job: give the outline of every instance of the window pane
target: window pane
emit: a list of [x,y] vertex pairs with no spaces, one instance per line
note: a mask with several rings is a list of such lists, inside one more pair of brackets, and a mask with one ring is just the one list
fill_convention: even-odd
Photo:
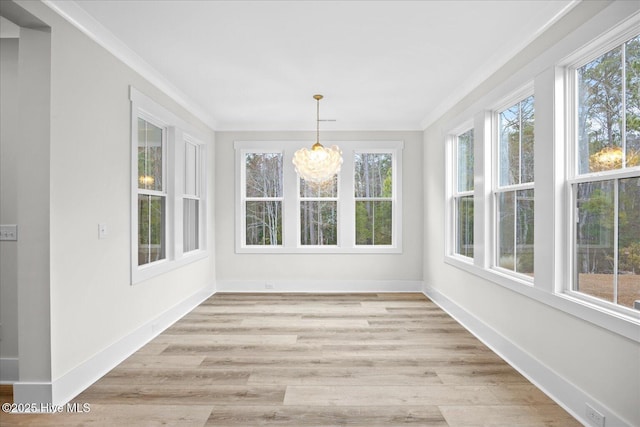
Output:
[[640,166],[640,63],[640,35],[626,42],[625,50],[626,90],[626,167]]
[[473,230],[474,201],[473,196],[464,196],[456,199],[456,213],[457,217],[456,232],[456,253],[462,255],[473,258],[474,254],[473,241]]
[[515,270],[515,261],[514,257],[515,247],[514,232],[515,224],[515,199],[514,201],[515,192],[498,193],[498,262],[498,266],[511,270]]
[[282,153],[248,153],[245,159],[246,197],[282,197]]
[[333,201],[304,201],[300,202],[301,245],[337,245],[337,202]]
[[162,191],[163,167],[162,129],[138,117],[138,188],[158,191]]
[[585,65],[577,70],[578,112],[578,170],[580,174],[598,171],[617,169],[621,167],[622,154],[621,148],[622,92],[622,48],[618,47]]
[[246,201],[246,245],[282,245],[282,203],[279,201]]
[[138,195],[138,265],[142,265],[163,259],[165,258],[165,197],[144,195]]
[[356,245],[392,245],[392,201],[356,201]]
[[470,130],[462,134],[457,137],[457,175],[458,191],[461,192],[473,190],[474,186],[474,147],[473,130]]
[[577,202],[576,247],[577,290],[585,293],[614,303],[614,181],[603,181],[577,184]]
[[636,178],[620,179],[619,184],[618,211],[618,222],[619,226],[618,237],[618,254],[619,258],[617,303],[632,308],[635,300],[640,300],[640,178]]
[[517,204],[516,217],[516,252],[515,256],[516,260],[515,265],[517,272],[533,276],[534,246],[534,190],[528,190],[516,191]]
[[392,153],[356,153],[354,158],[355,180],[355,196],[363,198],[380,197],[392,197]]
[[198,195],[197,181],[198,171],[197,165],[198,155],[198,150],[196,146],[189,143],[185,143],[185,174],[184,193],[188,195],[192,195],[194,196]]
[[500,137],[499,142],[499,154],[500,186],[516,184],[520,183],[519,176],[520,137],[519,130],[519,105],[517,104],[499,114],[499,120]]
[[503,186],[534,182],[534,98],[531,96],[503,111],[499,115],[499,127],[500,131],[499,142],[499,186]]
[[534,217],[534,211],[533,190],[521,190],[517,191],[507,192],[498,194],[498,266],[506,269],[533,276]]
[[333,198],[337,197],[338,185],[338,178],[336,174],[331,180],[324,181],[319,183],[309,182],[303,179],[300,179],[300,197],[329,197]]
[[183,252],[187,252],[199,249],[199,200],[193,199],[183,199]]

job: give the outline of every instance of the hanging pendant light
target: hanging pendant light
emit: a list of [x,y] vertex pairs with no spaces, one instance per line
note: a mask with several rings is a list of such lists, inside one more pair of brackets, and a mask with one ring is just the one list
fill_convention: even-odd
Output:
[[303,148],[295,152],[293,159],[293,163],[297,174],[306,181],[314,183],[319,183],[327,181],[331,179],[340,172],[340,169],[343,162],[342,156],[342,152],[338,146],[334,145],[328,148],[324,147],[319,141],[319,101],[324,97],[321,95],[314,95],[313,97],[317,102],[317,124],[316,143],[309,149]]

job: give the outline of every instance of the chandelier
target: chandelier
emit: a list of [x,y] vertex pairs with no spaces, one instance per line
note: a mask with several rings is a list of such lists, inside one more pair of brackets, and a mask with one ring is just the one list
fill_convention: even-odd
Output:
[[317,102],[317,122],[316,143],[312,146],[310,150],[303,148],[295,152],[293,159],[293,163],[297,174],[306,181],[314,183],[319,183],[327,181],[331,179],[340,172],[340,169],[343,162],[342,156],[342,152],[338,146],[334,145],[329,148],[324,147],[319,141],[319,101],[324,97],[321,95],[314,95],[313,97]]

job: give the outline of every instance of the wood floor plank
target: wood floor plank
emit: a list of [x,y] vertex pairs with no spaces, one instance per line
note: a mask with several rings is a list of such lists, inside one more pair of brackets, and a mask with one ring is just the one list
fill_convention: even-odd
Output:
[[205,426],[213,408],[213,405],[193,405],[185,406],[181,405],[127,404],[102,404],[95,403],[90,406],[90,411],[82,413],[69,413],[65,412],[54,414],[17,414],[13,415],[7,414],[0,415],[0,426],[5,427],[22,427],[26,426],[49,427],[100,426],[106,427],[123,426],[137,426],[152,427],[181,426],[198,427]]
[[529,384],[529,381],[518,372],[510,366],[499,362],[498,363],[488,364],[477,366],[471,366],[439,367],[434,369],[437,375],[444,384]]
[[181,345],[263,345],[267,346],[272,345],[291,345],[296,343],[297,339],[297,335],[256,334],[218,334],[214,335],[210,334],[193,333],[188,335],[179,335],[167,333],[159,336],[155,342],[171,344],[177,343]]
[[488,387],[492,394],[497,397],[502,404],[517,405],[554,405],[553,401],[539,389],[532,384],[528,382],[523,384],[497,383]]
[[258,407],[239,407],[228,406],[224,407],[217,407],[212,410],[207,426],[217,427],[248,426],[289,426],[293,427],[306,426],[346,426],[359,427],[420,426],[443,427],[448,425],[437,407],[431,406],[397,407],[374,408],[370,407],[302,406]]
[[224,369],[250,366],[289,367],[325,367],[329,368],[354,367],[362,367],[374,369],[379,369],[389,367],[417,367],[426,369],[444,366],[480,366],[490,363],[495,363],[495,357],[482,354],[477,354],[457,356],[449,356],[441,354],[423,355],[391,356],[380,355],[376,357],[370,357],[354,354],[348,357],[344,355],[330,357],[325,355],[318,354],[314,355],[307,355],[303,353],[298,355],[289,355],[274,357],[268,355],[252,354],[227,356],[223,355],[206,356],[202,364],[203,367]]
[[422,294],[244,294],[220,293],[208,299],[75,398],[74,402],[91,404],[90,413],[36,414],[22,415],[0,414],[2,426],[185,426],[368,426],[466,426],[571,427],[578,424],[570,415]]
[[369,321],[365,319],[357,318],[356,319],[350,318],[343,319],[338,316],[331,318],[317,319],[319,318],[305,318],[301,316],[279,316],[281,317],[263,319],[259,317],[253,317],[244,319],[240,324],[244,326],[269,326],[274,327],[295,325],[300,328],[323,328],[325,327],[336,328],[369,327]]
[[383,369],[357,368],[325,368],[311,367],[303,368],[291,367],[277,368],[272,367],[252,369],[247,383],[252,384],[310,385],[342,386],[349,385],[383,386],[394,385],[412,385],[443,384],[435,372],[416,367],[412,368],[406,368],[388,367]]
[[561,408],[556,405],[533,406],[529,405],[486,405],[454,406],[444,405],[439,407],[448,425],[452,427],[498,426],[521,427],[580,427],[580,424]]
[[220,405],[229,404],[242,405],[281,404],[285,393],[285,386],[246,386],[224,385],[207,385],[200,382],[192,385],[186,381],[180,387],[173,384],[169,387],[165,387],[153,385],[139,385],[133,382],[125,386],[121,385],[96,384],[80,395],[74,400],[80,400],[84,402],[92,402],[97,401],[105,403],[134,404],[141,402],[152,404],[162,404],[203,405],[215,403]]
[[493,405],[501,403],[485,386],[459,386],[437,385],[415,386],[388,386],[380,387],[358,386],[329,386],[325,387],[313,386],[294,386],[287,386],[284,402],[285,405],[363,406],[384,406],[421,405],[458,405],[462,404],[475,405]]
[[138,369],[142,370],[147,369],[164,369],[171,368],[186,369],[199,367],[207,356],[199,355],[180,355],[176,356],[168,355],[150,355],[135,353],[124,361],[116,368]]
[[214,370],[198,368],[166,368],[157,367],[150,369],[146,369],[118,367],[107,374],[100,381],[100,385],[112,385],[125,387],[132,384],[141,385],[162,385],[168,387],[181,387],[185,384],[212,385],[246,385],[252,372],[245,370]]

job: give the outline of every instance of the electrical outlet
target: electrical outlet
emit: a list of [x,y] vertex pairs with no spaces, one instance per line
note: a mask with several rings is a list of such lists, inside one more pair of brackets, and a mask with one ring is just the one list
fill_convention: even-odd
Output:
[[271,283],[267,283],[269,282],[265,283],[265,289],[274,289],[274,285]]
[[586,410],[585,412],[587,420],[595,427],[605,427],[605,416],[592,407],[588,404],[586,404]]
[[5,241],[17,241],[17,225],[0,225],[0,240]]
[[106,238],[108,233],[107,229],[107,225],[103,223],[99,223],[101,224],[98,224],[98,238],[100,239],[104,239]]

